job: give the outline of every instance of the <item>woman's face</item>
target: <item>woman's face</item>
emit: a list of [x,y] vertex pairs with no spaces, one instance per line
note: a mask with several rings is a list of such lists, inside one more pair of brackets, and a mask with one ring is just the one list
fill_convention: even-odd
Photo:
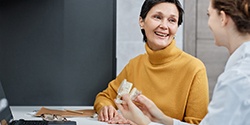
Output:
[[212,32],[214,37],[215,43],[218,46],[225,46],[223,42],[224,41],[226,40],[223,40],[224,35],[223,34],[224,30],[223,32],[223,26],[222,28],[221,21],[222,19],[220,15],[219,15],[217,10],[216,9],[212,7],[212,0],[210,0],[210,3],[208,9],[208,25]]
[[178,10],[175,4],[171,3],[168,3],[164,2],[166,3],[161,3],[157,4],[153,7],[151,9],[144,20],[140,17],[140,24],[141,28],[145,30],[145,32],[147,39],[147,43],[149,47],[153,50],[160,50],[168,46],[171,42],[173,40],[178,28],[178,24],[179,14]]

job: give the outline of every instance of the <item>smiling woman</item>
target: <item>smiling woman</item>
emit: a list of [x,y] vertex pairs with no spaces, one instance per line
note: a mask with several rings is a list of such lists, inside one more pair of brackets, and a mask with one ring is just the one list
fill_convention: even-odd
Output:
[[179,26],[182,24],[183,13],[184,13],[180,3],[178,0],[145,0],[142,6],[139,20],[139,24],[143,37],[146,53],[139,55],[132,59],[128,63],[117,77],[109,83],[108,87],[97,95],[95,100],[94,107],[98,115],[98,120],[113,123],[127,123],[131,122],[123,118],[116,110],[117,108],[114,102],[120,85],[124,79],[131,83],[146,96],[152,100],[160,109],[165,114],[167,114],[174,118],[191,123],[199,123],[207,112],[206,108],[209,100],[208,93],[208,86],[205,66],[200,60],[188,54],[176,47],[175,35]]
[[175,4],[169,3],[161,3],[163,4],[158,4],[156,5],[148,12],[146,17],[144,19],[141,15],[140,20],[140,26],[142,30],[142,32],[145,32],[144,40],[145,40],[150,48],[150,49],[154,50],[154,51],[163,49],[169,45],[173,40],[178,28],[178,21],[179,13],[177,8]]
[[[116,52],[117,62],[117,76],[130,59],[135,57],[140,54],[145,53],[145,49],[143,44],[141,44],[142,40],[142,37],[140,29],[140,25],[138,25],[138,15],[140,12],[140,8],[143,3],[146,0],[125,0],[127,1],[122,0],[118,0],[117,3],[117,10],[116,14],[117,24],[116,32],[117,32],[116,40],[117,54]],[[183,44],[184,40],[182,39],[187,38],[183,36],[183,28],[185,24],[184,25],[180,25],[176,34],[175,38],[176,42],[176,46],[181,49],[183,49],[183,46],[188,44]],[[189,33],[188,38],[189,38],[196,35],[191,35],[191,37]],[[183,0],[180,0],[180,3],[184,3]],[[190,40],[186,40],[188,41],[195,42],[191,40]],[[189,2],[184,2],[186,3],[184,4],[189,3]],[[190,23],[187,25],[190,26]],[[192,1],[191,3],[194,5]],[[186,5],[182,5],[185,6],[186,9]]]
[[[224,72],[219,76],[216,86],[214,90],[214,94],[208,108],[208,112],[199,124],[200,125],[250,125],[250,118],[250,95],[249,91],[250,87],[250,66],[249,68],[250,60],[250,0],[210,0],[208,10],[208,25],[212,31],[217,45],[225,47],[230,52],[230,56],[226,64]],[[131,120],[137,124],[144,125],[150,125],[148,124],[157,125],[190,125],[187,120],[187,117],[182,120],[178,119],[163,111],[154,100],[147,97],[143,95],[139,95],[135,100],[136,101],[135,105],[127,94],[122,97],[123,104],[115,103],[124,117]],[[198,111],[193,114],[199,114],[199,111]],[[153,123],[150,121],[159,122],[157,123]],[[190,112],[185,115],[191,114]],[[184,91],[180,91],[181,93]],[[188,122],[181,122],[186,121]]]

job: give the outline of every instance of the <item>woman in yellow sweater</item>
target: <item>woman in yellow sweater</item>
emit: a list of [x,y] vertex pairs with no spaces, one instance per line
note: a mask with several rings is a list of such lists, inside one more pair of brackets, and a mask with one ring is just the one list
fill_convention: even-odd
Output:
[[209,101],[208,83],[205,66],[200,60],[192,56],[177,48],[174,38],[178,28],[182,23],[183,18],[182,17],[184,12],[179,1],[177,0],[145,0],[141,10],[139,22],[143,36],[144,37],[146,53],[131,59],[118,76],[112,81],[111,81],[106,89],[98,94],[94,103],[94,108],[98,114],[98,120],[111,123],[125,123],[128,121],[120,119],[114,100],[117,95],[117,90],[123,80],[125,79],[129,82],[133,83],[133,87],[135,87],[156,104],[163,113],[173,118],[190,123],[198,124],[207,112],[207,108]]
[[[199,125],[250,125],[250,78],[250,6],[250,0],[209,0],[209,5],[207,10],[208,20],[208,25],[214,36],[214,41],[217,46],[221,46],[226,47],[230,55],[227,62],[225,66],[224,72],[219,76],[215,87],[213,93],[213,97],[208,107],[208,114],[202,120]],[[123,95],[122,98],[122,104],[117,103],[117,107],[123,115],[125,117],[133,121],[139,125],[191,125],[188,123],[186,123],[173,118],[166,115],[160,110],[157,107],[151,100],[146,97],[142,95],[137,96],[132,103],[129,95]]]

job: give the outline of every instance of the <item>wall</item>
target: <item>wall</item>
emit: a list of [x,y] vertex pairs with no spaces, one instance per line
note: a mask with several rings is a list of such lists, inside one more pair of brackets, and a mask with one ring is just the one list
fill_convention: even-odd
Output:
[[227,49],[223,47],[219,47],[214,44],[214,39],[211,31],[208,26],[207,21],[208,21],[207,10],[209,3],[209,1],[205,0],[191,0],[184,2],[185,10],[184,34],[184,51],[185,51],[200,59],[205,64],[207,71],[209,86],[210,101],[212,99],[213,93],[214,88],[217,81],[218,76],[223,72],[224,68],[224,67],[229,56]]
[[[139,18],[140,10],[144,0],[118,0],[117,3],[117,47],[116,51],[117,55],[117,76],[120,72],[128,62],[130,59],[140,54],[145,53],[144,43],[142,39],[143,38],[140,30],[139,23]],[[177,46],[182,49],[183,47],[183,26],[181,25],[178,30],[178,32],[176,36]],[[181,3],[183,3],[183,0],[180,0]]]

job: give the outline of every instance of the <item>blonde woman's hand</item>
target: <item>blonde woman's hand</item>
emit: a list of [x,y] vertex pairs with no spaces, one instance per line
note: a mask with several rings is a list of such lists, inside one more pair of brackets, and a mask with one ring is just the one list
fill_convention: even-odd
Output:
[[132,101],[129,96],[129,94],[127,94],[122,96],[122,103],[120,104],[121,103],[116,103],[117,106],[120,111],[125,118],[128,119],[132,121],[136,124],[141,125],[147,125],[151,122],[149,118],[143,114],[143,113]]
[[144,114],[145,115],[149,118],[152,120],[150,121],[159,122],[160,122],[162,118],[166,115],[154,104],[154,102],[149,99],[145,96],[144,95],[140,95],[135,99],[135,103],[137,106]]
[[143,95],[139,95],[135,100],[135,105],[136,103],[138,107],[144,114],[145,115],[152,121],[164,124],[171,125],[173,124],[173,119],[168,116],[167,116],[157,107],[153,101],[149,99],[145,96]]

